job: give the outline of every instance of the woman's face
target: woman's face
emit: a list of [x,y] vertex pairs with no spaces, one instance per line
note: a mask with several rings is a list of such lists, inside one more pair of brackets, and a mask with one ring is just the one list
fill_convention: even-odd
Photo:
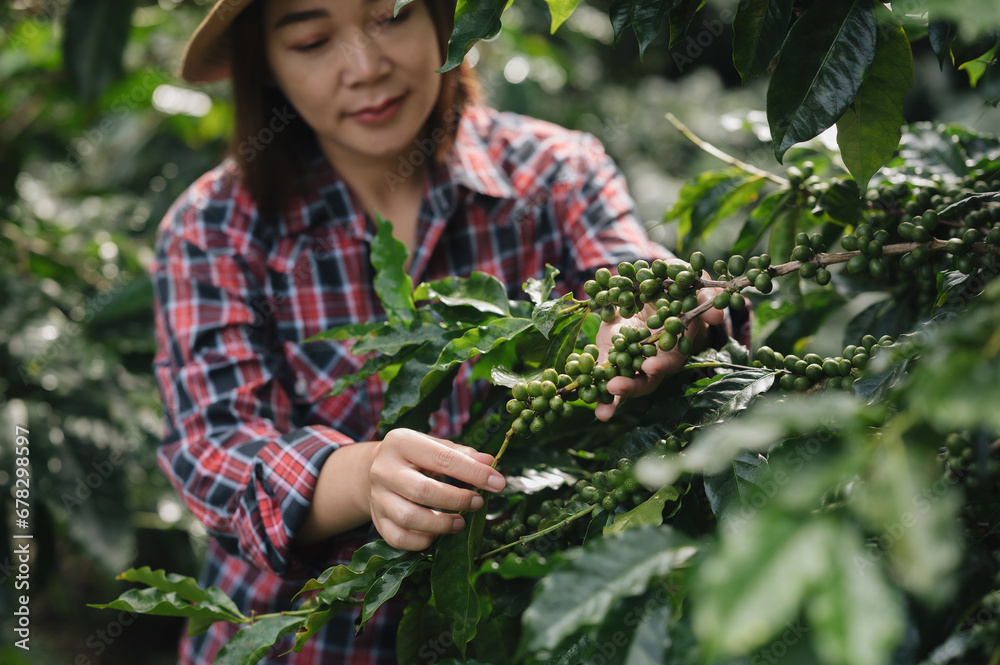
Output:
[[264,15],[264,29],[267,57],[276,82],[305,121],[313,128],[326,155],[340,169],[364,162],[391,161],[413,144],[438,100],[441,76],[433,71],[442,65],[435,28],[429,11],[422,0],[415,1],[403,8],[394,20],[392,16],[395,0],[267,0]]

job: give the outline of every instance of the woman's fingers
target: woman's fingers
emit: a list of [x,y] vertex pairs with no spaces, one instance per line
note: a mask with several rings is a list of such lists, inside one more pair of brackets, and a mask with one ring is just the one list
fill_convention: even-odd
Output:
[[[408,464],[430,474],[440,474],[487,491],[498,492],[505,487],[505,480],[501,474],[490,467],[493,458],[468,447],[412,431],[408,429],[406,439],[393,443],[394,452],[403,457]],[[390,440],[391,432],[385,441]]]

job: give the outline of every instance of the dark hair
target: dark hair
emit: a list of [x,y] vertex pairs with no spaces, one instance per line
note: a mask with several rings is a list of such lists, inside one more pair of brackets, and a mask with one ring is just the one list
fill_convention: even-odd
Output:
[[[295,196],[301,196],[306,163],[311,153],[309,146],[316,141],[314,132],[297,113],[290,119],[285,111],[294,109],[282,91],[273,83],[266,57],[263,21],[263,1],[255,0],[235,18],[231,26],[230,42],[233,46],[230,57],[234,105],[234,131],[229,153],[241,169],[245,185],[262,215],[279,215]],[[424,128],[425,137],[441,128],[445,138],[436,145],[435,160],[443,163],[453,146],[460,119],[465,108],[479,100],[479,87],[471,68],[464,63],[442,75],[440,94]],[[445,58],[454,18],[455,0],[414,0],[426,3],[437,33],[442,62]],[[283,127],[280,132],[273,132],[268,126],[280,113]],[[260,159],[260,145],[267,141],[266,159]]]

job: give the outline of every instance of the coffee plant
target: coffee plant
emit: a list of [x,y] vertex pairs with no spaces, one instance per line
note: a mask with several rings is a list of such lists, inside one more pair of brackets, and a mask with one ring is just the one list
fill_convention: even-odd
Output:
[[[215,662],[255,663],[272,647],[296,651],[336,612],[354,610],[359,631],[381,604],[398,595],[409,602],[398,633],[398,658],[405,665],[435,660],[483,663],[823,663],[831,665],[985,663],[1000,658],[1000,409],[1000,292],[991,284],[1000,264],[1000,141],[955,127],[912,126],[903,133],[903,148],[866,196],[818,152],[772,179],[728,169],[688,184],[671,216],[680,219],[684,244],[696,244],[713,224],[697,219],[690,201],[712,202],[711,214],[736,209],[744,220],[729,255],[713,260],[698,250],[674,262],[637,260],[598,270],[577,292],[554,297],[557,271],[522,285],[528,299],[509,299],[507,285],[481,273],[411,286],[402,269],[407,254],[383,219],[372,249],[387,320],[331,330],[315,342],[353,340],[355,353],[377,352],[356,375],[340,377],[335,391],[378,372],[388,377],[381,428],[426,428],[463,364],[474,360],[473,380],[491,379],[489,398],[476,406],[461,441],[495,455],[509,488],[471,516],[464,531],[439,538],[426,552],[403,552],[378,540],[304,585],[299,606],[279,614],[247,617],[218,589],[199,589],[193,579],[144,568],[130,569],[119,578],[145,585],[99,607],[189,617],[192,633],[218,620],[246,624]],[[606,424],[593,419],[593,404],[610,401],[608,380],[641,373],[645,359],[665,350],[689,356],[683,369],[648,397],[626,401]],[[726,311],[734,321],[752,311],[755,351],[731,339],[700,350],[686,333],[693,320],[711,307]],[[760,187],[731,187],[718,196],[715,178],[760,178]],[[601,322],[621,322],[606,350],[595,344]],[[699,301],[699,289],[714,289],[717,296]],[[946,145],[946,152],[909,148]]]
[[[354,611],[358,630],[391,597],[408,601],[396,641],[401,665],[435,662],[509,664],[776,663],[851,665],[999,663],[1000,647],[1000,292],[992,282],[1000,267],[1000,141],[954,126],[904,125],[901,102],[912,82],[911,41],[927,36],[940,61],[967,70],[974,85],[995,75],[998,15],[995,2],[924,0],[918,2],[746,0],[733,4],[733,62],[745,81],[771,71],[767,110],[774,155],[787,161],[783,175],[760,170],[709,146],[672,118],[679,130],[730,166],[688,182],[666,219],[678,230],[677,261],[633,259],[599,270],[576,291],[557,295],[557,270],[521,285],[528,299],[510,298],[516,287],[481,273],[412,285],[402,268],[407,254],[383,219],[371,249],[386,320],[330,330],[312,343],[346,343],[367,359],[359,374],[338,378],[335,391],[377,374],[387,378],[381,428],[425,429],[464,365],[492,386],[472,409],[462,442],[494,455],[508,488],[470,516],[464,531],[439,538],[426,552],[406,552],[377,540],[305,584],[293,609],[248,617],[218,589],[201,589],[193,579],[146,567],[125,571],[119,579],[140,584],[101,608],[188,617],[191,634],[222,620],[243,626],[215,662],[255,663],[269,651],[298,651],[336,612]],[[642,52],[666,26],[671,46],[679,44],[703,3],[699,0],[613,0],[608,12],[617,37],[631,27]],[[608,380],[641,374],[647,358],[667,351],[687,357],[684,367],[647,397],[624,401],[608,423],[594,420],[595,404],[611,402]],[[497,35],[506,1],[461,0],[446,67],[455,65],[476,40]],[[750,326],[753,350],[734,339],[696,340],[691,323],[713,307]],[[840,155],[797,145],[836,124]],[[574,10],[576,1],[548,0],[554,29]],[[601,323],[618,325],[605,349],[596,342]]]

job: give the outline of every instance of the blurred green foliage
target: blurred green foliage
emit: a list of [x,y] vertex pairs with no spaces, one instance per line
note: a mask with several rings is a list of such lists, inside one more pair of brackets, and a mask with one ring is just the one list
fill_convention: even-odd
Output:
[[[150,369],[154,350],[151,289],[146,273],[156,226],[171,203],[196,177],[219,162],[228,138],[230,107],[227,86],[184,87],[175,76],[184,42],[207,10],[208,0],[15,0],[0,6],[0,430],[0,631],[0,661],[7,663],[112,663],[170,661],[179,623],[156,623],[157,630],[111,629],[108,616],[81,609],[84,603],[120,590],[112,575],[135,563],[195,575],[204,532],[190,519],[154,462],[161,429],[159,402]],[[754,165],[776,167],[770,148],[745,129],[760,130],[764,93],[760,80],[743,88],[731,63],[731,15],[711,2],[691,27],[696,38],[668,48],[664,35],[650,41],[640,62],[634,35],[626,33],[615,43],[605,0],[579,6],[556,34],[550,35],[548,5],[540,1],[519,3],[504,14],[504,29],[496,39],[478,44],[472,53],[491,104],[596,134],[625,170],[644,220],[661,220],[686,178],[716,164],[667,125],[663,114],[671,110],[704,137]],[[13,488],[13,445],[15,425],[29,429],[31,472],[31,532],[35,535],[31,568],[32,652],[11,647]],[[966,90],[965,72],[943,71],[929,48],[917,52],[917,86],[908,99],[907,118],[966,122],[983,131],[1000,132],[998,113]],[[675,228],[654,229],[665,242],[672,243]],[[980,89],[998,85],[986,76]]]

